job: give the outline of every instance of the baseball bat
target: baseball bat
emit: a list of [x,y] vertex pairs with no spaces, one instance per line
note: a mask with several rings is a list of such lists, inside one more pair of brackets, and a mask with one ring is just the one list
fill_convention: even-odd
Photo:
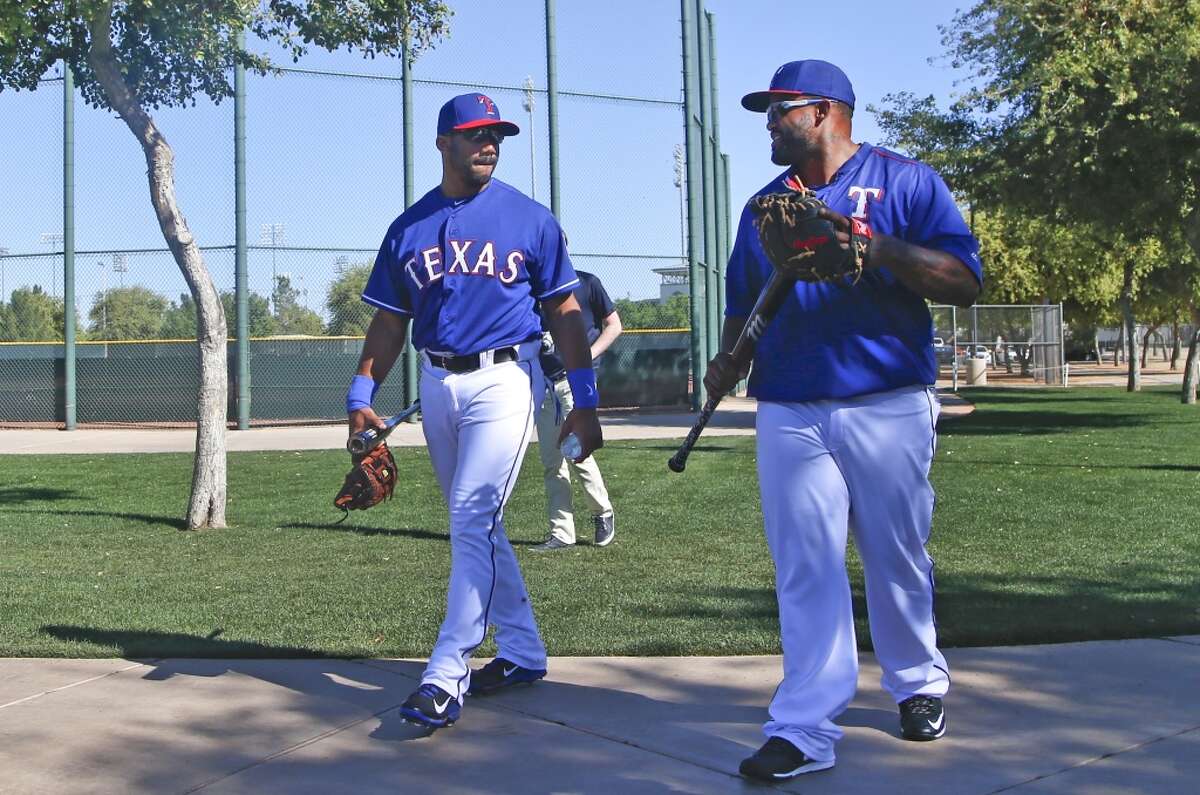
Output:
[[[730,352],[736,366],[741,368],[752,360],[756,343],[782,304],[795,280],[784,276],[778,270],[774,270],[760,293],[743,329]],[[689,432],[676,452],[668,461],[668,468],[675,472],[683,472],[689,455],[724,395],[710,395]]]
[[397,414],[390,417],[384,418],[385,428],[381,430],[377,428],[368,428],[350,437],[346,445],[348,451],[353,455],[364,455],[387,438],[394,429],[400,423],[417,413],[420,409],[420,403],[419,399]]

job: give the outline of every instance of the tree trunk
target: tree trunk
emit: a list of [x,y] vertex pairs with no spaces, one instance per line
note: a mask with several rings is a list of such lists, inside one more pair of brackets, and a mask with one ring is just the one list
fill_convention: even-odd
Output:
[[199,348],[200,378],[197,437],[191,493],[186,520],[187,529],[225,527],[226,487],[227,351],[227,327],[222,305],[199,249],[177,204],[174,179],[173,153],[166,140],[125,83],[111,47],[111,23],[112,1],[101,3],[90,23],[92,43],[88,58],[103,92],[111,107],[118,113],[142,146],[147,163],[150,195],[163,236],[186,280],[197,308],[197,340]]
[[1103,360],[1102,355],[1099,337],[1099,329],[1097,328],[1093,333],[1093,347],[1097,364],[1102,364]]
[[1152,347],[1152,337],[1154,337],[1157,330],[1158,326],[1150,326],[1146,331],[1143,338],[1140,365],[1143,370],[1146,367],[1147,357]]
[[1125,344],[1125,328],[1123,322],[1119,326],[1118,338],[1114,347],[1113,358],[1113,363],[1114,367],[1120,366],[1122,359],[1122,355]]
[[1170,357],[1170,370],[1174,372],[1177,368],[1179,358],[1181,354],[1180,325],[1178,321],[1172,323],[1172,336],[1173,340],[1172,349]]
[[1133,272],[1134,266],[1132,262],[1126,264],[1120,300],[1127,346],[1128,375],[1127,382],[1127,391],[1132,392],[1140,391],[1140,362],[1136,329],[1136,323],[1133,308]]
[[1200,346],[1200,318],[1197,318],[1198,323],[1191,337],[1188,354],[1185,365],[1184,376],[1181,398],[1181,402],[1185,404],[1195,404],[1197,400],[1197,381],[1200,374],[1200,361],[1198,361],[1198,346]]

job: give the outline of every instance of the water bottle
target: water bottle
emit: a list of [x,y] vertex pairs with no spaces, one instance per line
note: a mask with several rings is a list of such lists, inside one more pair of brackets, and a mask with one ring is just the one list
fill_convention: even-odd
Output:
[[582,445],[576,434],[573,432],[566,436],[560,447],[560,451],[563,457],[571,461],[578,459],[582,453]]

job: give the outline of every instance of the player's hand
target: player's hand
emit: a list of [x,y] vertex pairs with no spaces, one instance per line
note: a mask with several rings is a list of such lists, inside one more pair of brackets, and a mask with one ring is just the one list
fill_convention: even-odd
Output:
[[710,395],[718,395],[723,396],[730,392],[739,381],[745,378],[749,371],[749,367],[739,368],[729,352],[720,352],[709,363],[703,381],[704,386]]
[[371,406],[348,413],[348,419],[349,431],[348,438],[370,427],[376,428],[380,430],[385,430],[387,426],[385,422],[378,416]]
[[568,434],[575,433],[581,444],[582,448],[581,454],[578,458],[574,459],[575,463],[580,463],[604,445],[603,437],[596,409],[573,408],[568,414],[562,424],[557,444],[561,445]]
[[[819,216],[828,220],[833,224],[838,244],[844,249],[848,249],[851,243],[852,220],[847,216],[840,214],[826,206],[817,211]],[[867,269],[872,266],[873,254],[876,248],[876,244],[879,234],[872,231],[872,236],[868,242],[867,253],[863,260],[863,268]]]

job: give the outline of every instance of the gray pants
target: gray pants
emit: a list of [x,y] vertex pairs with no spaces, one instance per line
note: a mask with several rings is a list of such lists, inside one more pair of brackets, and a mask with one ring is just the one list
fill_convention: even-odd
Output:
[[592,515],[607,514],[613,509],[601,474],[594,457],[590,456],[581,463],[570,462],[561,455],[558,445],[558,436],[562,421],[573,407],[573,399],[568,382],[564,379],[554,384],[547,383],[547,390],[536,418],[540,457],[543,465],[551,536],[567,544],[575,544],[576,538],[572,504],[571,471],[576,474],[583,485]]

